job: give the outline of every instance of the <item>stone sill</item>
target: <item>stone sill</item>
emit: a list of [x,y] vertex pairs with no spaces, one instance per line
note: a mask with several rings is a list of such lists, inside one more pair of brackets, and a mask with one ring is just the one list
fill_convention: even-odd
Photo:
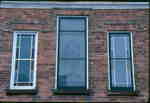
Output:
[[17,95],[24,94],[33,94],[31,95],[36,94],[37,94],[37,91],[39,90],[35,89],[26,89],[28,90],[22,89],[12,89],[8,88],[10,89],[6,89],[7,94],[10,95],[15,95],[19,94]]
[[89,95],[90,91],[85,89],[79,90],[70,90],[56,89],[52,89],[53,93],[57,95]]
[[106,95],[111,96],[138,96],[139,92],[137,91],[130,92],[128,91],[109,91],[107,92],[108,94]]

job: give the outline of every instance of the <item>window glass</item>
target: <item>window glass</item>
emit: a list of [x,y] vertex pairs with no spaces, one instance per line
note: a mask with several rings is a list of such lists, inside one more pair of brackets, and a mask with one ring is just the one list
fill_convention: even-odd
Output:
[[130,34],[128,33],[109,33],[109,40],[110,46],[109,50],[110,54],[110,70],[111,74],[110,72],[111,77],[110,75],[111,81],[111,87],[115,88],[118,87],[123,87],[128,88],[133,87],[133,83],[132,68],[132,64],[131,49],[130,47],[131,43],[130,38]]
[[59,80],[58,78],[60,86],[69,87],[67,86],[72,87],[85,86],[85,61],[83,60],[61,60],[59,64],[59,67],[61,67],[61,69],[59,69]]
[[31,66],[30,61],[26,60],[20,60],[20,62],[19,60],[17,64],[18,64],[17,68],[18,66],[18,82],[29,82],[30,80],[30,64]]
[[111,63],[112,64],[111,68],[112,82],[114,86],[119,87],[127,87],[131,85],[131,64],[129,60],[112,60]]
[[60,31],[85,31],[85,25],[86,27],[85,23],[85,19],[81,18],[61,18],[60,23]]
[[116,58],[114,57],[119,58],[130,57],[130,53],[129,49],[130,51],[129,46],[129,38],[126,36],[122,36],[124,37],[118,36],[117,35],[112,37],[111,38],[111,51],[112,55],[111,53],[112,57]]
[[59,50],[60,54],[60,57],[69,58],[74,58],[85,57],[85,39],[84,35],[85,36],[83,32],[82,33],[80,32],[72,32],[66,33],[62,32],[64,33],[60,33],[60,39],[61,37],[60,42],[60,49],[59,47],[60,51]]
[[86,86],[86,29],[85,31],[86,23],[85,25],[86,18],[84,17],[60,17],[59,20],[59,28],[58,46],[58,70],[57,77],[58,75],[57,87],[60,88],[72,88],[72,87],[76,88],[80,87],[85,88]]

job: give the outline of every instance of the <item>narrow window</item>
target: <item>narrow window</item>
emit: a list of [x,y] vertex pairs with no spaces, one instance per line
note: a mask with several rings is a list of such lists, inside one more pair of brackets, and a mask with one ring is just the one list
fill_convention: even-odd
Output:
[[87,87],[87,47],[87,18],[85,17],[79,17],[75,16],[71,17],[63,16],[64,17],[59,17],[58,30],[58,37],[57,60],[57,88],[60,89],[68,89],[66,90],[74,89],[78,89],[76,90],[82,89],[86,89]]
[[11,79],[11,83],[10,88],[13,89],[31,89],[35,88],[36,66],[37,47],[37,34],[36,32],[22,31],[16,31],[18,32],[14,32],[13,49],[12,66]]
[[129,33],[124,33],[120,32],[122,33],[109,33],[109,59],[110,75],[110,87],[112,91],[120,91],[124,90],[129,91],[133,91],[133,70],[132,55],[131,38],[131,34]]

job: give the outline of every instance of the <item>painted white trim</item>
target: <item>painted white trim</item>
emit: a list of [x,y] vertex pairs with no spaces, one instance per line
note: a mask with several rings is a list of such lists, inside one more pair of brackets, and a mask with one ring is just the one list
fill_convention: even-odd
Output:
[[108,70],[107,68],[108,74],[107,72],[108,77],[108,81],[107,82],[108,86],[108,90],[111,90],[110,83],[110,79],[111,81],[110,76],[110,64],[109,59],[110,55],[109,57],[110,53],[109,52],[109,41],[110,43],[109,38],[109,32],[107,32],[107,52],[108,56],[107,57],[108,61],[107,59],[108,63],[107,61],[108,65]]
[[14,88],[14,84],[13,86],[14,83],[14,79],[15,69],[15,60],[16,56],[15,58],[16,49],[17,35],[16,31],[15,33],[14,31],[13,38],[13,45],[12,50],[13,48],[12,54],[12,58],[11,71],[10,85],[10,89]]
[[18,60],[31,60],[32,61],[34,59],[15,59]]
[[0,8],[37,8],[44,9],[61,8],[63,9],[68,8],[66,9],[70,8],[73,9],[71,8],[78,9],[148,9],[149,7],[149,3],[147,2],[49,2],[41,1],[37,2],[21,1],[1,1]]
[[135,70],[134,65],[134,61],[133,48],[134,48],[133,43],[133,34],[134,33],[130,32],[130,38],[131,42],[130,40],[131,44],[131,51],[132,63],[132,70],[133,80],[133,84],[134,88],[133,86],[134,92],[136,90],[135,79],[135,72],[134,68]]
[[59,30],[59,16],[57,16],[57,21],[56,19],[57,24],[56,22],[57,27],[56,30],[57,28],[56,39],[56,61],[55,65],[56,69],[55,74],[55,89],[57,89],[57,83],[58,79],[57,81],[57,77],[58,73],[57,75],[58,69],[58,65],[57,67],[58,63],[57,60],[58,62],[58,39],[59,35],[58,37],[59,32],[58,28]]
[[34,75],[33,80],[33,88],[36,88],[37,74],[37,63],[38,49],[38,32],[36,32],[35,37],[35,48],[34,61],[34,71],[33,72],[34,74],[33,77]]
[[87,48],[86,52],[87,56],[86,54],[87,58],[86,56],[87,60],[86,59],[87,66],[86,64],[87,68],[86,69],[87,73],[86,71],[87,75],[86,73],[87,78],[86,76],[86,81],[87,85],[86,83],[86,89],[90,88],[89,87],[89,75],[88,71],[89,73],[88,68],[88,16],[57,16],[57,35],[56,39],[57,37],[56,44],[56,62],[55,67],[56,65],[55,79],[55,89],[57,89],[57,81],[58,77],[57,79],[58,71],[58,54],[59,50],[58,52],[59,44],[58,43],[59,39],[58,41],[59,35],[58,37],[59,33],[59,18],[62,17],[78,17],[76,18],[81,17],[85,17],[86,21],[86,31],[87,29],[86,34],[86,48]]
[[135,79],[135,75],[134,71],[135,73],[134,68],[134,63],[133,50],[133,38],[132,34],[133,36],[132,32],[124,31],[113,31],[111,32],[107,32],[107,46],[108,60],[108,90],[111,90],[110,83],[110,79],[111,81],[110,76],[110,64],[109,55],[110,57],[109,52],[109,41],[110,43],[109,38],[110,33],[121,33],[119,32],[125,33],[129,33],[130,37],[130,41],[131,39],[130,43],[131,49],[130,47],[131,53],[132,62],[131,60],[132,64],[132,71],[131,69],[132,73],[132,77],[131,77],[133,80],[133,86],[134,92],[136,90]]
[[[11,74],[10,85],[10,89],[20,90],[21,89],[25,89],[23,90],[30,89],[35,89],[36,87],[36,78],[37,64],[37,51],[38,37],[38,32],[33,32],[35,31],[31,32],[33,31],[15,31],[13,35],[13,45],[12,49],[13,47],[12,56],[12,63],[11,67],[12,65],[11,70]],[[26,34],[26,32],[28,36],[30,33],[31,33],[35,35],[35,47],[34,62],[34,67],[33,74],[34,72],[33,76],[34,74],[33,81],[33,85],[31,86],[14,86],[14,82],[15,78],[14,79],[15,75],[15,67],[16,55],[16,51],[17,37],[18,34],[23,34],[21,33]]]
[[86,76],[87,82],[87,88],[86,88],[88,91],[89,87],[89,68],[88,64],[89,65],[88,52],[88,36],[89,38],[88,33],[88,17],[86,15],[86,31],[87,29],[86,34],[86,48],[87,48],[86,52],[87,56],[86,54],[87,62],[86,60],[87,66],[87,69],[86,67],[87,73],[87,78]]

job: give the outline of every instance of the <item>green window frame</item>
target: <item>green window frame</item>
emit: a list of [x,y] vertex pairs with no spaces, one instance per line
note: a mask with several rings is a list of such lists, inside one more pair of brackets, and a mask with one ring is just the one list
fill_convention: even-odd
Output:
[[108,35],[108,51],[109,57],[108,55],[109,65],[109,90],[114,91],[126,91],[131,92],[135,91],[135,87],[134,72],[133,55],[133,50],[132,37],[132,33],[130,32],[109,32]]
[[[55,88],[65,90],[86,90],[88,87],[88,49],[87,45],[88,41],[87,36],[87,17],[85,16],[60,16],[58,17],[57,34],[57,44],[56,69],[56,81]],[[69,46],[68,47],[68,48],[65,47]]]

